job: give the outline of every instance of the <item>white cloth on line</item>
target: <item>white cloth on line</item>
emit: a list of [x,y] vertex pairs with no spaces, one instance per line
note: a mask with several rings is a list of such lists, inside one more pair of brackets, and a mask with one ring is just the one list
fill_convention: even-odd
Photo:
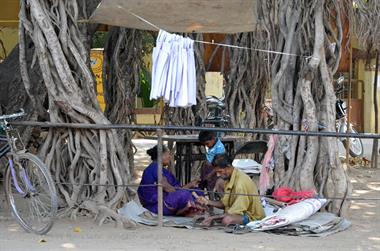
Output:
[[180,36],[176,35],[175,35],[171,45],[170,64],[168,74],[168,81],[165,90],[164,100],[168,103],[171,99],[171,95],[173,95],[176,85],[176,76],[178,68],[179,57],[178,53],[175,52],[179,50],[180,44]]
[[189,65],[188,71],[189,69],[188,76],[188,88],[189,105],[192,104],[196,104],[196,95],[197,93],[196,84],[189,84],[191,83],[195,83],[197,82],[196,77],[195,59],[194,52],[194,41],[192,40],[190,40],[190,45],[188,51],[187,50],[188,56],[188,67]]
[[172,107],[188,107],[196,104],[196,76],[194,50],[194,41],[189,38],[185,38],[181,36],[173,34],[160,30],[157,38],[156,45],[153,50],[152,81],[150,99],[157,99],[163,96],[163,100]]
[[169,57],[170,55],[171,44],[166,40],[170,40],[170,34],[164,32],[160,32],[157,39],[156,46],[153,50],[153,54],[152,77],[152,83],[150,99],[156,99],[162,96],[163,92],[163,83],[165,83],[167,79],[167,71],[169,67],[170,59]]

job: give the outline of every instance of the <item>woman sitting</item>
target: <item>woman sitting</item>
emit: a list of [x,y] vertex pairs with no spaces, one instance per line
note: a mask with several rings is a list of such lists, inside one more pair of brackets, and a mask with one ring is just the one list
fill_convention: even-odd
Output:
[[[191,216],[203,212],[203,208],[200,206],[195,204],[195,198],[193,198],[191,191],[184,190],[180,190],[180,184],[171,172],[165,168],[163,168],[162,176],[163,198],[163,214],[166,215]],[[152,212],[157,214],[158,210],[158,194],[156,186],[144,186],[148,185],[158,184],[158,169],[157,158],[158,152],[157,145],[146,152],[151,158],[153,162],[144,170],[141,182],[138,190],[138,194],[140,201],[144,208],[145,208]],[[171,157],[170,153],[167,147],[163,146],[162,159],[162,163],[163,167],[167,167],[170,163]],[[198,184],[200,180],[195,180],[182,187],[185,188],[195,188]]]

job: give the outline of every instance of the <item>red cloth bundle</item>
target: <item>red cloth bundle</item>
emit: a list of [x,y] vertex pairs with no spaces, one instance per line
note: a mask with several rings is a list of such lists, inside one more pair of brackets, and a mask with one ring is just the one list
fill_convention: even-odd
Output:
[[279,201],[284,202],[290,205],[301,201],[305,199],[314,197],[316,195],[315,191],[311,190],[306,190],[297,192],[292,189],[288,187],[280,187],[274,191],[272,195],[273,195],[274,199]]

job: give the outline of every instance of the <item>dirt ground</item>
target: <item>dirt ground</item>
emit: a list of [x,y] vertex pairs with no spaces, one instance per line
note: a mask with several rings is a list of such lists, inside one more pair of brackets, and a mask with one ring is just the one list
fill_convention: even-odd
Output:
[[[353,225],[348,230],[325,238],[297,237],[282,236],[263,233],[253,233],[241,235],[235,235],[227,234],[222,231],[208,230],[190,230],[164,227],[164,228],[140,226],[131,230],[116,228],[111,223],[98,227],[91,218],[80,218],[76,220],[64,219],[58,219],[53,228],[46,236],[38,236],[24,232],[10,216],[9,211],[0,200],[0,251],[21,251],[74,250],[87,251],[110,250],[116,251],[127,250],[219,250],[303,250],[359,250],[380,250],[380,201],[365,201],[357,200],[352,202],[349,218]],[[380,169],[375,170],[359,167],[352,167],[349,172],[354,188],[353,197],[380,198]],[[144,157],[144,150],[136,154],[138,164],[144,165],[148,161]]]

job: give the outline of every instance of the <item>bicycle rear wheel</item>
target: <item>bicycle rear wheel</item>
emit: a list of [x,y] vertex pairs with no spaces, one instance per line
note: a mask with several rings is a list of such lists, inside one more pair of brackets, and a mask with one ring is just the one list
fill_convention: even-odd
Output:
[[27,231],[42,235],[47,233],[52,228],[57,211],[57,198],[55,186],[51,176],[44,163],[34,155],[28,153],[18,154],[18,160],[15,158],[13,165],[13,172],[9,165],[5,174],[5,190],[8,201],[14,216],[20,225]]

